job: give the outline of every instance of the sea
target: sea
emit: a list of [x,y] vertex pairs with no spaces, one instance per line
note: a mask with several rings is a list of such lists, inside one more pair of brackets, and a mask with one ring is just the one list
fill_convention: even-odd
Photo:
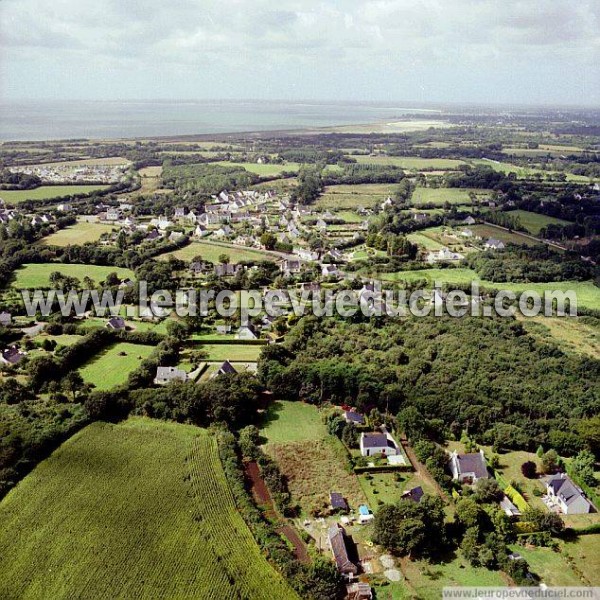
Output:
[[349,125],[392,121],[407,115],[429,117],[441,111],[432,108],[404,107],[399,104],[389,104],[358,102],[301,102],[254,100],[188,100],[176,101],[154,100],[132,101],[60,101],[56,100],[40,101],[26,100],[17,102],[0,99],[0,141],[28,141],[84,138],[95,139],[133,138],[287,130]]

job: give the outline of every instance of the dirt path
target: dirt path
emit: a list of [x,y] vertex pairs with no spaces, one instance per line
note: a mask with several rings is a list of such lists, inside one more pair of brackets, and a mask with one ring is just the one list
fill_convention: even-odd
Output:
[[268,519],[277,522],[276,530],[279,534],[284,536],[294,547],[294,554],[297,560],[306,564],[310,562],[310,558],[305,545],[295,528],[280,518],[276,510],[268,489],[260,473],[258,465],[254,460],[245,464],[245,473],[250,483],[252,493],[258,505],[263,508],[263,512]]
[[445,492],[431,475],[426,468],[417,458],[412,448],[405,437],[402,437],[400,441],[403,448],[418,475],[433,486],[437,493],[444,501],[452,503],[452,501]]

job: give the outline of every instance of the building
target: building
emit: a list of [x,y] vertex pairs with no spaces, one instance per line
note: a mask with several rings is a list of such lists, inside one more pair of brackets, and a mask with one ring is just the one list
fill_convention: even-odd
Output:
[[125,322],[123,318],[119,316],[117,316],[109,319],[106,325],[106,329],[117,330],[125,330],[126,328]]
[[426,259],[428,263],[443,262],[455,262],[463,259],[464,257],[462,254],[450,251],[448,248],[444,247],[438,251],[433,251],[428,254]]
[[344,575],[351,576],[358,574],[358,568],[350,559],[348,554],[347,541],[345,531],[339,524],[335,524],[330,527],[328,535],[330,545],[335,562],[339,572]]
[[221,375],[228,374],[237,374],[237,371],[231,364],[227,359],[221,365],[217,371],[213,374],[211,378],[217,377]]
[[12,322],[12,317],[11,313],[4,311],[0,313],[0,325],[3,326],[10,326]]
[[360,448],[362,456],[387,455],[393,455],[397,454],[397,446],[394,440],[387,433],[362,433],[360,439]]
[[472,484],[481,479],[489,478],[487,467],[483,450],[478,452],[463,454],[459,454],[455,451],[451,453],[449,465],[453,475],[453,479],[462,483]]
[[341,493],[335,492],[330,492],[330,505],[333,510],[345,512],[349,511],[349,507],[347,502]]
[[299,273],[301,269],[301,264],[299,260],[295,259],[282,259],[279,263],[280,268],[283,274],[287,276]]
[[22,351],[15,345],[13,345],[3,350],[0,354],[0,364],[11,365],[17,365],[26,355],[26,353]]
[[582,490],[564,473],[560,473],[551,477],[546,481],[547,497],[549,506],[554,506],[560,509],[563,514],[586,514],[592,511],[593,507],[583,494]]
[[355,411],[350,410],[344,412],[344,418],[347,423],[351,423],[355,425],[365,425],[365,416]]
[[250,326],[241,326],[235,335],[236,339],[243,340],[256,340],[257,336],[254,332]]
[[158,366],[156,375],[154,379],[154,383],[158,385],[165,385],[173,381],[180,381],[184,382],[187,381],[187,376],[186,372],[182,370],[175,367],[164,367]]
[[489,238],[484,245],[485,249],[494,250],[501,250],[505,248],[505,244],[501,241],[493,238]]
[[504,496],[500,502],[500,508],[504,511],[507,516],[512,517],[517,517],[521,515],[521,511],[515,506],[507,496]]
[[424,494],[424,492],[421,486],[419,486],[408,490],[401,495],[401,499],[408,500],[419,504]]
[[368,583],[358,582],[354,582],[347,585],[346,588],[346,600],[372,600],[373,597],[370,585]]

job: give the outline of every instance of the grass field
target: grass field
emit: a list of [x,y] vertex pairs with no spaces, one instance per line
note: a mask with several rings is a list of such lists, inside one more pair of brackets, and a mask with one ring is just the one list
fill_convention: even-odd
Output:
[[78,194],[86,194],[98,190],[108,189],[109,185],[54,185],[52,186],[43,186],[30,190],[0,190],[0,198],[9,204],[16,204],[28,200],[49,199]]
[[[544,179],[549,175],[557,174],[556,172],[550,171],[546,171],[533,167],[523,167],[508,163],[482,159],[476,159],[471,161],[474,164],[485,165],[489,166],[495,170],[507,174],[512,172],[516,174],[518,178],[525,179],[540,176]],[[567,181],[573,181],[586,183],[590,181],[589,177],[579,175],[575,175],[570,173],[565,173]]]
[[498,283],[480,279],[474,270],[466,268],[457,268],[443,269],[436,268],[408,271],[401,271],[393,273],[381,273],[376,276],[385,281],[404,281],[411,282],[423,279],[430,285],[437,281],[453,284],[468,284],[472,281],[478,282],[482,287],[499,290],[511,290],[517,293],[525,291],[534,291],[542,295],[545,291],[574,291],[577,296],[578,305],[593,309],[600,309],[600,288],[596,287],[591,281],[581,282],[574,281],[538,283]]
[[160,260],[167,260],[170,255],[181,260],[190,262],[194,257],[199,256],[204,260],[214,263],[219,263],[219,257],[224,254],[229,256],[231,263],[238,263],[242,261],[251,261],[258,262],[266,260],[274,261],[278,260],[278,256],[257,250],[250,249],[240,246],[232,246],[214,244],[210,242],[193,242],[176,251],[164,254],[157,257]]
[[27,263],[15,271],[15,278],[11,284],[13,288],[20,289],[50,288],[49,277],[51,273],[57,271],[66,276],[75,277],[83,282],[84,277],[88,276],[96,283],[102,281],[111,273],[116,272],[121,279],[128,278],[135,279],[135,275],[131,270],[124,268],[108,266],[102,266],[78,264],[52,263]]
[[121,157],[107,157],[103,158],[89,158],[76,160],[42,163],[31,166],[38,167],[70,167],[93,166],[127,166],[131,164],[131,160]]
[[43,243],[47,245],[65,246],[72,245],[81,245],[90,242],[95,242],[105,233],[109,233],[113,230],[113,226],[105,224],[96,223],[92,223],[85,221],[81,221],[74,225],[63,229],[43,239]]
[[299,170],[301,165],[297,163],[277,164],[263,164],[244,162],[236,163],[238,162],[221,161],[210,163],[226,166],[239,166],[252,173],[262,176],[270,177],[279,175],[284,172],[291,172],[295,173]]
[[588,585],[592,585],[596,586],[600,585],[600,552],[597,551],[600,546],[600,534],[580,536],[575,542],[569,542],[562,544],[561,551],[568,559],[572,569],[583,576]]
[[12,490],[0,504],[0,597],[8,599],[127,598],[203,599],[210,598],[250,598],[258,600],[298,598],[280,576],[266,561],[237,510],[221,466],[214,437],[204,430],[186,425],[136,418],[118,424],[94,423],[71,438]]
[[[463,204],[472,204],[469,195],[473,190],[454,188],[429,188],[417,187],[414,191],[411,200],[411,204],[415,206],[427,205],[444,206],[446,203],[458,205]],[[486,192],[484,190],[476,190],[475,192],[479,197]]]
[[356,159],[358,163],[364,164],[385,165],[390,165],[397,166],[404,169],[410,170],[431,169],[453,170],[462,165],[466,164],[464,161],[451,159],[437,158],[406,157],[384,156],[373,156],[357,155],[352,157]]
[[268,444],[278,444],[282,443],[323,440],[327,437],[327,431],[316,407],[302,402],[278,401],[270,405],[261,429],[261,435]]
[[404,472],[400,472],[384,472],[368,474],[364,473],[358,475],[359,482],[364,493],[372,510],[376,513],[378,505],[385,503],[396,503],[400,498],[403,492],[418,486],[422,487],[426,493],[435,494],[436,492],[429,482],[422,477],[418,473]]
[[518,218],[520,222],[527,230],[531,234],[536,236],[539,235],[541,229],[549,224],[564,225],[570,224],[570,222],[562,219],[539,214],[533,212],[522,210],[514,210],[508,214]]
[[491,237],[507,243],[532,246],[541,244],[538,242],[522,235],[517,232],[510,232],[492,225],[482,224],[477,224],[469,227],[475,235],[480,236],[484,241]]
[[208,353],[207,361],[226,361],[253,362],[257,361],[263,346],[256,344],[237,344],[234,342],[230,344],[205,344],[199,345],[196,347]]
[[129,373],[137,368],[142,361],[150,356],[154,350],[154,346],[127,343],[121,342],[109,347],[93,358],[79,370],[85,382],[93,384],[97,390],[107,390],[121,384],[126,383]]
[[579,586],[583,585],[581,579],[573,570],[560,552],[556,552],[548,548],[534,548],[524,547],[520,545],[512,545],[512,550],[521,554],[528,563],[531,571],[538,575],[543,583],[549,586]]
[[339,185],[327,186],[322,194],[315,203],[315,207],[321,209],[355,209],[361,206],[365,208],[371,207],[377,204],[381,204],[389,195],[393,195],[396,184],[367,184],[351,185],[343,184]]
[[444,245],[423,233],[411,233],[406,236],[411,243],[416,244],[422,247],[426,250],[431,251],[435,251],[439,250],[444,247]]

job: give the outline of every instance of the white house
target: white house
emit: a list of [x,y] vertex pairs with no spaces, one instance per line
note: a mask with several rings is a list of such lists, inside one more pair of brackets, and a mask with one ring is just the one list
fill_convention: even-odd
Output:
[[185,382],[187,380],[187,376],[186,372],[182,370],[175,367],[163,367],[159,366],[154,380],[154,383],[158,385],[164,385],[177,380]]
[[491,238],[486,241],[485,246],[484,244],[485,249],[496,250],[500,250],[505,248],[505,244],[501,241],[493,238]]
[[360,446],[361,456],[387,455],[386,456],[398,454],[398,446],[390,435],[382,432],[374,432],[372,433],[361,433],[360,442]]
[[426,259],[428,263],[443,262],[455,262],[463,259],[464,257],[462,254],[450,251],[449,249],[444,247],[438,251],[431,252],[427,255]]
[[487,467],[483,450],[478,452],[459,455],[457,451],[453,451],[450,456],[449,466],[453,476],[453,479],[462,483],[474,483],[479,479],[489,478]]
[[585,497],[582,492],[566,474],[562,473],[550,477],[546,482],[547,496],[549,503],[558,507],[563,514],[586,514],[592,511],[592,505]]

